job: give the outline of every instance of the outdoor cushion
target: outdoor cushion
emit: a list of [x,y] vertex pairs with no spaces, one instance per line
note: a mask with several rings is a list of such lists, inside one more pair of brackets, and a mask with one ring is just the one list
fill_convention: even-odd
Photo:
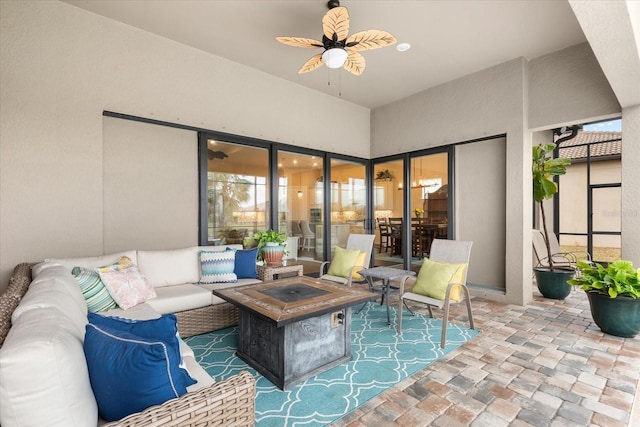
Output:
[[229,282],[237,282],[237,277],[234,272],[235,264],[235,251],[231,250],[219,252],[200,251],[201,275],[199,283],[202,284],[207,284]]
[[157,296],[146,303],[161,314],[173,313],[204,307],[211,305],[211,291],[197,285],[191,284],[185,284],[181,285],[161,287],[155,289]]
[[[425,258],[418,274],[417,279],[411,292],[418,294],[441,300],[445,299],[446,289],[450,283],[461,283],[464,276],[464,270],[467,264],[453,264],[435,261]],[[452,290],[450,298],[459,301],[460,297],[459,287],[456,287],[457,293]]]
[[84,297],[78,283],[71,273],[71,269],[58,265],[52,265],[48,263],[43,263],[49,265],[48,267],[39,269],[37,275],[33,277],[31,284],[29,285],[29,289],[37,287],[42,284],[47,287],[55,287],[61,291],[67,292],[71,298],[83,312],[83,316],[86,317],[87,307]]
[[196,383],[185,370],[179,367],[181,357],[178,341],[175,334],[177,329],[166,328],[167,322],[175,324],[175,316],[164,316],[158,319],[144,322],[131,322],[129,329],[148,336],[142,336],[121,330],[110,328],[103,324],[115,325],[118,320],[93,314],[89,314],[90,321],[97,321],[98,325],[91,323],[87,325],[84,347],[89,374],[101,417],[108,421],[114,421],[131,414],[180,396],[186,393],[186,387]]
[[[48,308],[53,308],[60,311],[60,315],[69,319],[73,327],[74,335],[81,340],[83,335],[86,322],[86,305],[83,300],[83,307],[79,307],[77,303],[69,297],[69,292],[64,287],[57,284],[55,279],[52,278],[30,286],[27,292],[20,303],[15,309],[12,315],[12,323],[17,323],[19,318],[29,312],[39,312],[43,309]],[[75,284],[76,292],[81,295],[79,287]]]
[[122,257],[120,260],[108,266],[100,267],[96,269],[102,281],[112,297],[115,300],[119,307],[125,310],[157,296],[154,289],[148,282],[145,276],[140,273],[137,268],[128,257]]
[[110,310],[116,308],[117,305],[105,287],[98,273],[93,270],[82,267],[73,267],[72,274],[77,281],[83,294],[89,312],[98,312]]
[[200,268],[197,247],[192,247],[183,249],[154,251],[137,251],[138,260],[137,265],[139,270],[155,288],[188,283],[197,283],[200,278]]
[[351,268],[356,265],[356,263],[360,250],[356,249],[352,250],[346,249],[336,246],[334,252],[331,262],[328,269],[327,274],[330,275],[344,278],[349,276]]
[[[257,261],[258,248],[242,250],[235,250],[234,272],[238,279],[248,278],[251,279],[257,279],[256,261]],[[233,250],[235,249],[229,248],[227,248]]]
[[102,266],[110,264],[115,262],[124,256],[128,257],[135,264],[137,261],[137,255],[135,250],[131,250],[129,251],[120,252],[116,253],[92,257],[64,258],[49,258],[44,260],[47,262],[54,262],[62,266],[70,272],[74,267],[78,266],[93,269]]
[[[368,256],[368,252],[362,251],[361,250],[357,257],[354,265],[365,268],[366,257]],[[355,269],[352,275],[352,278],[356,280],[363,280],[363,276],[358,273],[358,269]]]
[[[54,307],[43,307],[37,310],[26,311],[14,323],[0,351],[0,417],[4,426],[61,426],[96,427],[98,416],[96,402],[92,391],[82,346],[83,331],[79,334],[77,327],[69,317],[59,309]],[[33,404],[35,395],[38,404]]]

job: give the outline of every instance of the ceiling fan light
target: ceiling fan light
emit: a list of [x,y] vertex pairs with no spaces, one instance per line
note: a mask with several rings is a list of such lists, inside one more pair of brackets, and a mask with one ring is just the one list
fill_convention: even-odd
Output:
[[345,49],[339,48],[332,48],[325,51],[322,55],[322,59],[325,64],[328,68],[341,68],[344,64],[346,60],[348,55]]

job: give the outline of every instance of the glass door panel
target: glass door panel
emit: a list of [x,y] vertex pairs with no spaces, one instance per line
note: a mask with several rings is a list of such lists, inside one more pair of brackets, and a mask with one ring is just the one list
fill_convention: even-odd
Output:
[[448,208],[448,153],[439,153],[412,158],[410,171],[411,181],[411,240],[410,251],[412,267],[420,265],[424,257],[428,256],[433,238],[447,238]]
[[[279,199],[278,206],[279,231],[287,233],[290,237],[288,246],[289,258],[298,258],[316,260],[323,260],[322,235],[322,226],[324,193],[322,180],[323,168],[323,160],[317,156],[285,151],[278,151],[278,195]],[[305,272],[314,272],[313,268],[309,269],[305,265]]]
[[207,244],[226,244],[243,243],[244,238],[249,236],[259,229],[265,229],[269,221],[269,194],[268,149],[241,145],[210,139],[207,142],[208,161],[207,178]]
[[374,164],[374,185],[373,194],[375,235],[376,233],[374,266],[389,266],[403,268],[403,259],[404,261],[402,238],[404,197],[403,184],[403,159]]
[[365,233],[366,191],[365,181],[366,169],[365,164],[336,159],[331,159],[331,210],[330,239],[331,255],[335,246],[345,247],[350,233]]

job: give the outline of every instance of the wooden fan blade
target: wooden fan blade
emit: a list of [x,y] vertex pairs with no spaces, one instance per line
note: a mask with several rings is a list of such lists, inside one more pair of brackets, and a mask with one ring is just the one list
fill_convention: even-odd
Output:
[[[347,38],[349,30],[349,15],[346,7],[336,7],[329,10],[322,19],[324,35],[330,40],[341,41]],[[334,34],[336,35],[334,40]]]
[[276,40],[284,44],[295,47],[314,48],[323,47],[322,42],[313,39],[297,37],[276,37]]
[[301,74],[309,72],[314,70],[319,67],[323,64],[322,59],[322,55],[320,54],[316,54],[318,55],[315,55],[311,58],[302,66],[298,72],[298,74]]
[[346,40],[346,47],[347,47],[354,51],[361,51],[379,48],[394,44],[397,41],[395,37],[386,31],[376,30],[368,30],[359,32],[352,35]]
[[361,75],[365,68],[365,61],[364,57],[357,52],[347,48],[348,56],[343,67],[347,71],[357,76]]

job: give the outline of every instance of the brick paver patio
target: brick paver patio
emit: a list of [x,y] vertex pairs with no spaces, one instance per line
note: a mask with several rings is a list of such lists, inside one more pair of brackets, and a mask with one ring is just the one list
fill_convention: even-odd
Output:
[[[637,425],[638,407],[632,420],[631,414],[640,377],[640,338],[625,339],[603,334],[592,320],[586,295],[576,288],[565,301],[545,299],[535,290],[534,301],[524,307],[497,303],[478,298],[471,299],[476,327],[482,331],[477,337],[433,364],[378,396],[332,425],[337,427],[384,426],[488,426],[601,426],[612,427]],[[460,322],[466,319],[464,304],[458,304],[451,310]],[[436,310],[435,316],[442,316],[442,311]]]

